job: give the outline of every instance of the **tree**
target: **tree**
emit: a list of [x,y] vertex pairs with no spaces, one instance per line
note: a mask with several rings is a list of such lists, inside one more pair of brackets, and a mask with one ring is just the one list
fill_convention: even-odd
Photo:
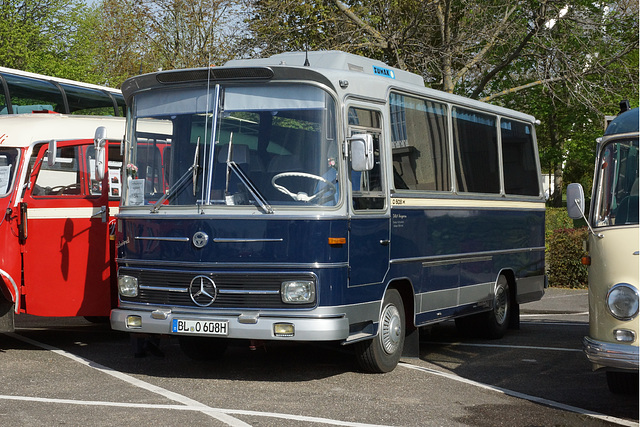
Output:
[[107,67],[110,78],[118,85],[131,76],[160,69],[189,68],[220,64],[235,56],[234,48],[240,27],[233,22],[237,19],[237,0],[103,0],[100,7],[102,29],[98,43],[101,47],[99,63]]
[[88,33],[92,17],[90,12],[81,0],[0,0],[0,45],[4,46],[0,51],[0,65],[7,67],[55,76],[88,81],[95,80],[96,76],[93,72],[92,50],[89,43]]
[[[592,134],[602,133],[601,118],[614,99],[638,99],[638,3],[627,0],[598,3],[588,0],[578,0],[568,3],[563,0],[374,0],[367,2],[352,0],[316,0],[300,2],[273,0],[247,0],[253,13],[246,23],[255,43],[246,50],[248,54],[269,54],[294,48],[338,49],[383,60],[393,66],[421,74],[428,86],[529,112],[545,122],[538,133],[544,159],[556,176],[556,194],[561,196],[563,167],[568,159],[586,163],[578,148],[593,146]],[[567,157],[579,154],[574,160]]]

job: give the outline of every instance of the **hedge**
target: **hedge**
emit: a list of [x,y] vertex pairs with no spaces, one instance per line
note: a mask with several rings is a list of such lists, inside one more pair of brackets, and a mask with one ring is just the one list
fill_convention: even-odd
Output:
[[573,228],[573,222],[567,215],[565,209],[557,208],[547,208],[546,221],[546,246],[547,272],[550,286],[568,288],[587,288],[587,267],[581,264],[581,258],[586,254],[583,243],[588,237],[588,231],[587,227]]

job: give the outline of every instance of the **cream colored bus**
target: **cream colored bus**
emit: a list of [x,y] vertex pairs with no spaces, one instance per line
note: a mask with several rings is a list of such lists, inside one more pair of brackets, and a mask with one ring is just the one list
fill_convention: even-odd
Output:
[[[589,265],[588,281],[590,335],[584,338],[584,350],[594,369],[606,369],[608,388],[614,393],[632,393],[638,390],[638,378],[639,355],[638,347],[639,273],[639,252],[640,246],[638,202],[638,108],[620,114],[608,127],[598,144],[593,189],[588,222],[590,232],[588,242],[589,256],[582,262]],[[584,194],[580,184],[570,184],[567,190],[567,204],[569,216],[575,219],[584,217]]]

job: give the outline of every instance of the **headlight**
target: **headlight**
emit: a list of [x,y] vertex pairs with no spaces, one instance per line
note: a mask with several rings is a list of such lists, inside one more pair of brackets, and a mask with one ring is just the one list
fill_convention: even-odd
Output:
[[125,275],[121,275],[123,276],[118,276],[118,290],[120,295],[126,297],[136,297],[138,294],[138,280],[136,277]]
[[637,289],[630,285],[625,283],[620,283],[613,286],[609,291],[607,295],[607,306],[610,312],[616,319],[623,320],[631,320],[638,314],[639,304],[639,298]]
[[281,295],[283,302],[287,303],[300,304],[315,302],[315,284],[313,281],[299,280],[297,281],[291,281],[283,282],[281,286]]

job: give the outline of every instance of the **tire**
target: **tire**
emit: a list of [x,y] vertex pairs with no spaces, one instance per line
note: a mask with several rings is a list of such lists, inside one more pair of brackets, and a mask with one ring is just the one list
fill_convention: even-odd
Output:
[[228,340],[223,338],[212,338],[198,337],[180,336],[179,341],[180,347],[183,352],[188,357],[194,360],[201,361],[210,361],[222,358],[228,345]]
[[481,313],[454,319],[457,329],[464,335],[489,339],[498,339],[503,337],[509,326],[513,308],[509,284],[505,276],[500,276],[496,283],[494,298],[491,310]]
[[509,325],[509,318],[511,314],[512,305],[509,284],[505,276],[500,276],[496,284],[492,311],[486,312],[485,329],[485,337],[491,339],[498,339],[503,337],[507,330]]
[[401,357],[404,345],[406,326],[406,322],[403,301],[398,291],[394,289],[388,289],[383,300],[379,323],[378,334],[374,339],[360,342],[354,344],[357,362],[363,371],[373,373],[384,373],[392,371],[397,365]]
[[611,371],[607,371],[606,374],[608,389],[615,394],[637,394],[639,389],[638,378],[638,373]]

